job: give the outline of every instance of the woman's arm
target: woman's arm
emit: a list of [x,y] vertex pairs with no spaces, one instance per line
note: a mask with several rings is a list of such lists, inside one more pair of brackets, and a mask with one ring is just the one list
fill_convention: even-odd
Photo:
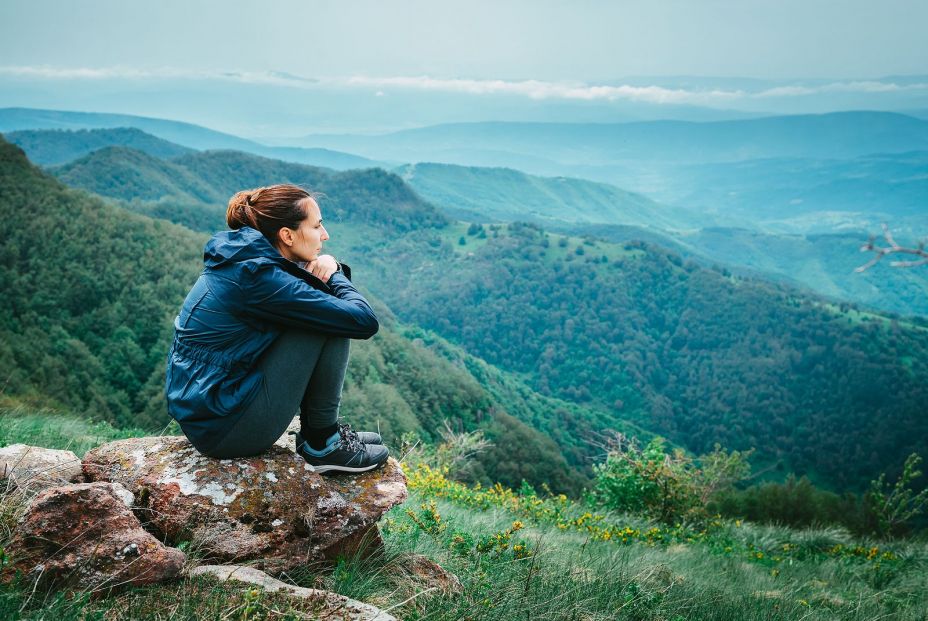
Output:
[[314,330],[338,336],[362,339],[370,338],[379,330],[379,323],[370,305],[343,274],[336,272],[329,277],[327,285],[332,294],[314,288],[306,282],[275,266],[265,265],[256,271],[246,286],[242,287],[243,313],[297,328]]

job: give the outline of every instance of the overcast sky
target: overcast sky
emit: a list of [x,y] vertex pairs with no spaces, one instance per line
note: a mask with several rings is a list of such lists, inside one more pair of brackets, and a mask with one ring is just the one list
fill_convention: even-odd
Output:
[[928,74],[928,3],[924,0],[723,0],[504,1],[272,0],[263,2],[172,0],[84,0],[80,1],[2,0],[0,7],[0,67],[53,70],[85,69],[288,72],[301,76],[322,78],[418,76],[453,78],[606,82],[620,77],[687,75],[768,78],[861,78],[897,74]]

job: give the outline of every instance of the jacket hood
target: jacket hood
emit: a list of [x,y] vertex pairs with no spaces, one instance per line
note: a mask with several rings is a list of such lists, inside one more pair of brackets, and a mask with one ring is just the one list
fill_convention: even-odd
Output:
[[236,230],[223,231],[215,234],[207,243],[204,249],[204,265],[209,268],[217,268],[221,266],[260,258],[264,258],[279,262],[288,262],[270,243],[261,232],[251,227],[246,227]]

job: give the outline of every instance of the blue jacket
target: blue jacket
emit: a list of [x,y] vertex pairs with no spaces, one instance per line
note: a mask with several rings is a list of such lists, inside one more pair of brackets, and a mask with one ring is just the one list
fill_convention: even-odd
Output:
[[365,339],[375,335],[379,326],[376,316],[368,303],[349,281],[350,271],[346,264],[325,283],[280,254],[258,230],[246,226],[238,230],[216,233],[204,248],[204,269],[186,298],[174,324],[174,339],[168,356],[165,388],[169,414],[178,421],[187,437],[201,452],[211,450],[231,424],[263,388],[264,377],[256,363],[263,352],[288,328],[301,328],[344,337]]

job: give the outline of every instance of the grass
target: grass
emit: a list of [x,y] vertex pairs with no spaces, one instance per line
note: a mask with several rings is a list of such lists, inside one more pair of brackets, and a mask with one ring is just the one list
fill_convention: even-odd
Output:
[[[89,449],[111,441],[133,437],[141,437],[153,434],[142,429],[118,429],[106,422],[90,422],[79,416],[65,413],[49,408],[35,408],[15,403],[0,404],[0,447],[18,443],[23,443],[55,449],[70,450],[81,458]],[[172,421],[164,433],[170,435],[181,434],[178,426]]]
[[[301,586],[331,590],[374,605],[406,620],[576,620],[623,619],[655,621],[712,620],[924,620],[928,614],[928,544],[921,541],[859,542],[839,528],[794,529],[721,521],[701,536],[699,527],[686,525],[665,527],[636,516],[597,512],[563,497],[522,494],[501,488],[467,487],[447,479],[440,473],[409,464],[411,495],[407,504],[393,509],[381,522],[385,548],[382,554],[302,567],[281,578]],[[0,586],[0,619],[105,620],[209,619],[248,620],[313,618],[315,604],[243,585],[199,577],[91,597],[87,593],[65,594],[32,592],[28,584]],[[69,429],[85,442],[126,437],[127,432],[66,419],[57,419],[54,433],[40,426],[52,413],[19,411],[23,416],[0,415],[1,442],[44,443],[26,434],[79,448],[84,445],[65,439]],[[460,578],[461,590],[447,594],[409,572],[406,561],[414,554],[427,556]],[[15,500],[7,491],[0,499],[9,504]],[[603,533],[630,533],[626,540]]]
[[[526,527],[524,537],[534,552],[521,560],[504,552],[466,553],[449,550],[440,537],[419,529],[401,507],[392,512],[384,530],[387,549],[383,557],[372,559],[344,559],[332,568],[307,571],[293,578],[298,585],[329,589],[377,605],[406,620],[640,619],[645,620],[860,619],[923,619],[925,611],[924,574],[909,571],[880,579],[862,566],[835,559],[796,563],[774,573],[764,566],[685,545],[617,547],[549,526]],[[136,589],[98,600],[27,597],[21,592],[6,590],[0,594],[1,618],[47,619],[290,619],[312,610],[312,606],[244,586],[221,584],[208,577]],[[460,577],[463,587],[460,592],[449,594],[428,590],[397,569],[404,555],[423,553]],[[502,510],[477,512],[439,501],[436,506],[446,524],[474,533],[496,533],[510,525],[512,517]],[[424,498],[413,496],[411,506]]]

